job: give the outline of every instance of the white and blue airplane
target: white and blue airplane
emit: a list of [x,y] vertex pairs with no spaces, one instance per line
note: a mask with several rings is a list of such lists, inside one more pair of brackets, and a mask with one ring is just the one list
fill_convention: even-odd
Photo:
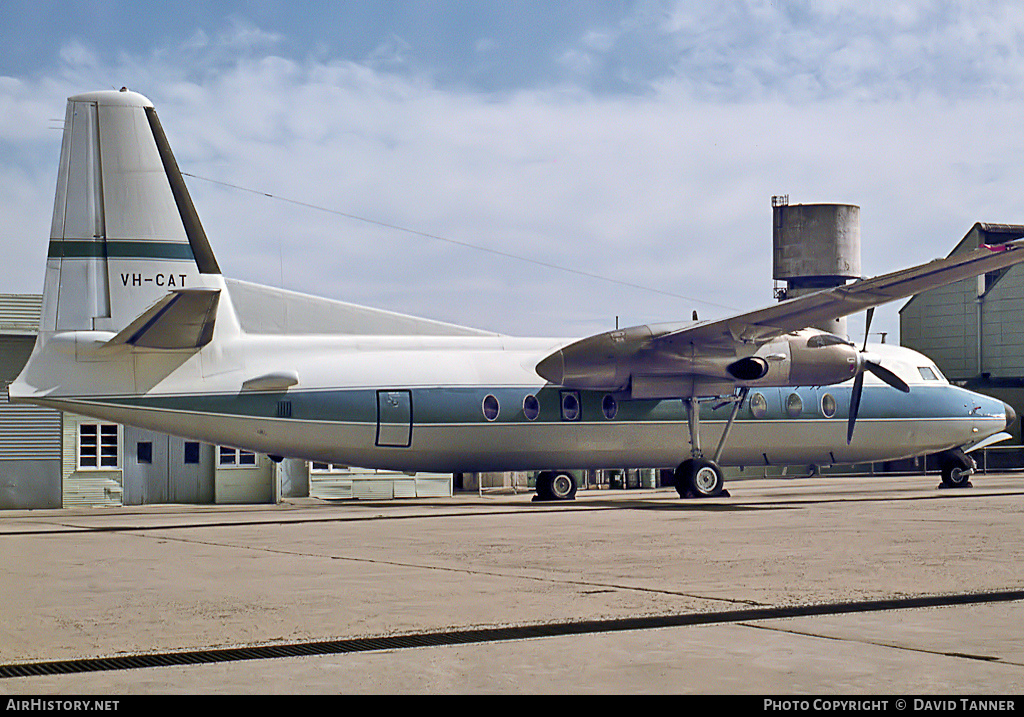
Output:
[[[674,468],[680,496],[723,495],[722,466],[860,463],[939,453],[946,483],[964,484],[973,466],[965,452],[1007,437],[1015,413],[1001,401],[951,385],[926,356],[897,346],[853,346],[847,339],[810,327],[887,302],[1024,261],[1024,240],[1017,240],[786,301],[725,319],[639,326],[575,340],[512,337],[225,279],[215,257],[151,101],[125,89],[77,95],[68,101],[46,269],[40,330],[31,357],[9,390],[10,398],[110,421],[282,457],[410,472],[538,471],[537,496],[549,499],[573,498],[577,484],[568,469],[622,467]],[[257,320],[243,321],[242,300]]]

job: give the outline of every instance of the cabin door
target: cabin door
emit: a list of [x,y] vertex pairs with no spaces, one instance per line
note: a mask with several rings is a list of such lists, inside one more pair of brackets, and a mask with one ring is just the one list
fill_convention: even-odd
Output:
[[407,447],[411,446],[412,420],[412,408],[411,391],[405,390],[378,390],[377,395],[377,432],[376,445],[384,447]]

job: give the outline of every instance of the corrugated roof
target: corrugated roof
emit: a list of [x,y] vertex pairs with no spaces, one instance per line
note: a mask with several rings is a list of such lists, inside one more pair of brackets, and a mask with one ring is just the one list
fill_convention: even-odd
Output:
[[976,226],[988,233],[1009,234],[1019,237],[1024,236],[1024,225],[979,222]]
[[27,335],[37,334],[41,316],[42,296],[38,294],[0,294],[0,334]]

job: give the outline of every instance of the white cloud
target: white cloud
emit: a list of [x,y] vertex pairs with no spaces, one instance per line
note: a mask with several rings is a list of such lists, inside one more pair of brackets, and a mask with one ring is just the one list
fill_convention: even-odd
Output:
[[[766,0],[730,0],[709,4],[678,0],[666,6],[657,26],[665,41],[673,44],[677,54],[676,75],[693,79],[694,91],[705,97],[734,101],[776,96],[798,102],[824,98],[868,95],[871,99],[913,97],[922,90],[935,91],[949,97],[1017,96],[1024,74],[1021,50],[1024,33],[1024,6],[995,0],[966,3],[903,2],[875,3],[856,0],[812,0],[781,2]],[[787,77],[803,77],[803,81],[785,82]]]
[[[792,20],[766,3],[733,4],[710,38],[699,35],[704,16],[664,16],[647,9],[676,43],[685,35],[673,72],[631,96],[590,92],[578,84],[491,94],[439,86],[406,62],[412,50],[397,40],[366,63],[280,56],[269,50],[278,36],[251,29],[192,38],[183,52],[193,54],[186,69],[169,47],[103,64],[85,45],[74,44],[63,54],[76,60],[41,78],[0,78],[0,207],[15,245],[0,273],[2,291],[39,291],[60,135],[45,128],[50,117],[62,117],[66,95],[126,83],[154,100],[182,168],[187,172],[364,217],[708,301],[710,306],[569,274],[191,179],[189,186],[223,268],[234,276],[367,304],[515,333],[579,334],[632,323],[724,314],[720,306],[752,308],[771,301],[771,194],[790,193],[793,202],[841,202],[861,205],[865,272],[880,273],[947,253],[974,221],[1019,222],[1024,141],[1016,126],[1022,100],[1006,84],[1016,70],[1009,54],[971,72],[985,76],[988,89],[951,99],[947,84],[920,85],[920,75],[934,77],[935,38],[972,33],[945,25],[924,39],[883,32],[843,38],[825,29],[814,39],[804,16],[859,15],[851,4],[804,4]],[[576,48],[588,56],[615,54],[627,31],[615,41],[591,35]],[[935,18],[922,3],[897,12],[892,25],[914,28]],[[978,21],[979,33],[1003,48],[1016,34]],[[883,39],[909,43],[885,58],[871,59]],[[894,309],[876,318],[876,327],[895,333]],[[755,33],[750,21],[782,23]]]

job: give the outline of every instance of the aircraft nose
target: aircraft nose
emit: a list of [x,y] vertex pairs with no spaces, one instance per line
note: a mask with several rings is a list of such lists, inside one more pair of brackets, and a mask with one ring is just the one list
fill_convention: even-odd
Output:
[[1015,412],[1013,408],[1008,404],[1004,403],[1005,410],[1006,424],[1005,428],[1008,430],[1014,423],[1017,417]]

